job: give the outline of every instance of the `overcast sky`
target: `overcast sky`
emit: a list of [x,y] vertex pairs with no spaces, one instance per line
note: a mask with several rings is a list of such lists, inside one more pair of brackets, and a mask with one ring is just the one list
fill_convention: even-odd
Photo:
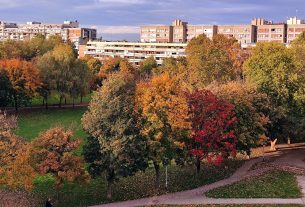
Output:
[[82,26],[97,28],[99,35],[103,35],[104,39],[117,39],[138,40],[139,25],[154,24],[170,24],[173,20],[178,18],[193,24],[248,24],[253,17],[261,17],[272,20],[279,21],[285,21],[288,17],[297,15],[301,18],[305,18],[305,0],[0,0],[0,20],[21,23],[28,21],[38,21],[52,23],[60,23],[66,20],[78,20]]

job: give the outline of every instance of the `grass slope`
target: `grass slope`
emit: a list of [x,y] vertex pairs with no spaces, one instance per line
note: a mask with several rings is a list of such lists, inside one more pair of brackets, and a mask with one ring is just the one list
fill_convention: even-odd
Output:
[[303,197],[297,183],[295,176],[291,173],[282,171],[272,171],[262,176],[256,177],[246,180],[237,183],[232,185],[221,187],[217,189],[212,190],[206,193],[207,197],[220,198],[298,198]]
[[[76,184],[65,184],[61,190],[59,195],[60,201],[55,205],[59,207],[65,207],[88,206],[117,201],[137,199],[147,197],[173,192],[181,191],[195,188],[203,185],[212,183],[230,176],[240,167],[243,161],[229,160],[218,167],[207,165],[203,166],[201,173],[199,175],[195,175],[196,169],[192,166],[186,166],[182,168],[179,166],[170,166],[168,169],[169,185],[167,190],[164,185],[165,181],[165,168],[161,168],[161,188],[158,192],[154,188],[154,181],[155,175],[154,170],[152,167],[146,170],[146,172],[140,172],[133,176],[121,179],[114,184],[113,193],[113,200],[110,201],[106,199],[106,191],[107,185],[104,178],[101,178],[93,180],[87,185],[80,186]],[[35,190],[49,196],[54,194],[56,192],[49,190],[53,188],[49,187],[45,189],[37,189]],[[47,186],[42,184],[43,187]]]

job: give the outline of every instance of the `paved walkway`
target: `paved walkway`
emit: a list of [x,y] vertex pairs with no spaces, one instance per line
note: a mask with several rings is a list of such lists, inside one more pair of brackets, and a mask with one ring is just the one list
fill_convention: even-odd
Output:
[[[142,206],[161,205],[165,204],[172,205],[203,204],[305,204],[305,176],[298,176],[297,179],[303,193],[303,198],[291,199],[271,199],[267,198],[263,199],[220,199],[208,198],[204,196],[204,193],[216,188],[223,186],[232,184],[244,179],[248,177],[256,176],[264,173],[270,170],[275,168],[273,167],[266,167],[255,170],[250,170],[253,165],[263,160],[263,158],[258,158],[246,162],[243,166],[234,173],[230,178],[219,181],[212,184],[201,187],[191,190],[147,198],[115,203],[113,203],[96,206],[94,207],[127,207]],[[276,166],[284,166],[288,165],[305,169],[305,162],[302,161],[305,157],[305,147],[300,147],[300,149],[291,151],[286,150],[280,150],[280,156],[272,163]],[[295,165],[292,163],[296,163]]]

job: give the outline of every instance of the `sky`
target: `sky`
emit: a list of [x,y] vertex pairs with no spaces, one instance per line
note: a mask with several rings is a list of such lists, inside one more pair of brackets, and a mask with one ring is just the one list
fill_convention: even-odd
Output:
[[0,21],[4,21],[20,23],[24,23],[28,21],[37,21],[47,23],[61,23],[65,20],[78,20],[83,27],[96,28],[99,36],[106,40],[125,40],[135,41],[139,40],[139,28],[141,25],[158,24],[164,24],[169,25],[175,19],[181,19],[191,24],[249,24],[252,18],[256,17],[260,17],[278,22],[282,22],[286,21],[288,17],[296,16],[305,19],[305,0],[0,0]]

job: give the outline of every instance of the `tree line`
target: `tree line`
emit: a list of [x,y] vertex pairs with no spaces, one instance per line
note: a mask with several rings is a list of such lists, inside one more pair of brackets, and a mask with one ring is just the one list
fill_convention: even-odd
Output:
[[[65,82],[64,77],[74,76],[73,67],[80,74],[83,68],[90,68],[91,75],[89,88],[95,90],[88,108],[82,119],[83,128],[88,135],[81,158],[74,153],[80,142],[72,136],[71,131],[60,128],[55,128],[44,132],[30,143],[20,142],[13,131],[15,121],[2,114],[3,126],[9,126],[1,129],[2,142],[0,146],[8,146],[1,149],[6,152],[1,160],[4,167],[0,173],[5,178],[12,172],[17,163],[24,166],[24,174],[34,175],[20,181],[20,176],[14,178],[19,181],[9,183],[9,179],[0,179],[0,183],[15,187],[13,183],[31,188],[29,179],[38,174],[52,173],[60,187],[64,180],[85,182],[89,180],[88,172],[93,178],[106,175],[108,186],[108,198],[111,198],[113,183],[119,178],[133,175],[139,171],[145,171],[149,165],[154,167],[156,176],[155,183],[156,188],[160,188],[160,168],[173,162],[182,166],[193,165],[198,173],[203,162],[208,162],[219,166],[225,159],[234,158],[238,152],[250,155],[251,149],[273,140],[290,141],[304,141],[304,133],[305,39],[303,34],[288,47],[276,42],[260,43],[249,50],[243,50],[236,40],[217,34],[212,40],[203,35],[191,40],[187,47],[187,56],[175,59],[171,58],[165,59],[162,66],[158,66],[153,57],[148,58],[141,63],[140,67],[134,67],[126,59],[110,58],[102,63],[95,59],[87,57],[83,60],[76,60],[72,48],[61,44],[38,58],[36,66],[44,70],[43,75],[51,73],[49,81],[42,82],[46,89],[58,90],[62,97],[75,94],[82,95],[82,90],[78,89],[79,80]],[[17,156],[21,151],[27,156]],[[19,151],[24,146],[27,150]]]

